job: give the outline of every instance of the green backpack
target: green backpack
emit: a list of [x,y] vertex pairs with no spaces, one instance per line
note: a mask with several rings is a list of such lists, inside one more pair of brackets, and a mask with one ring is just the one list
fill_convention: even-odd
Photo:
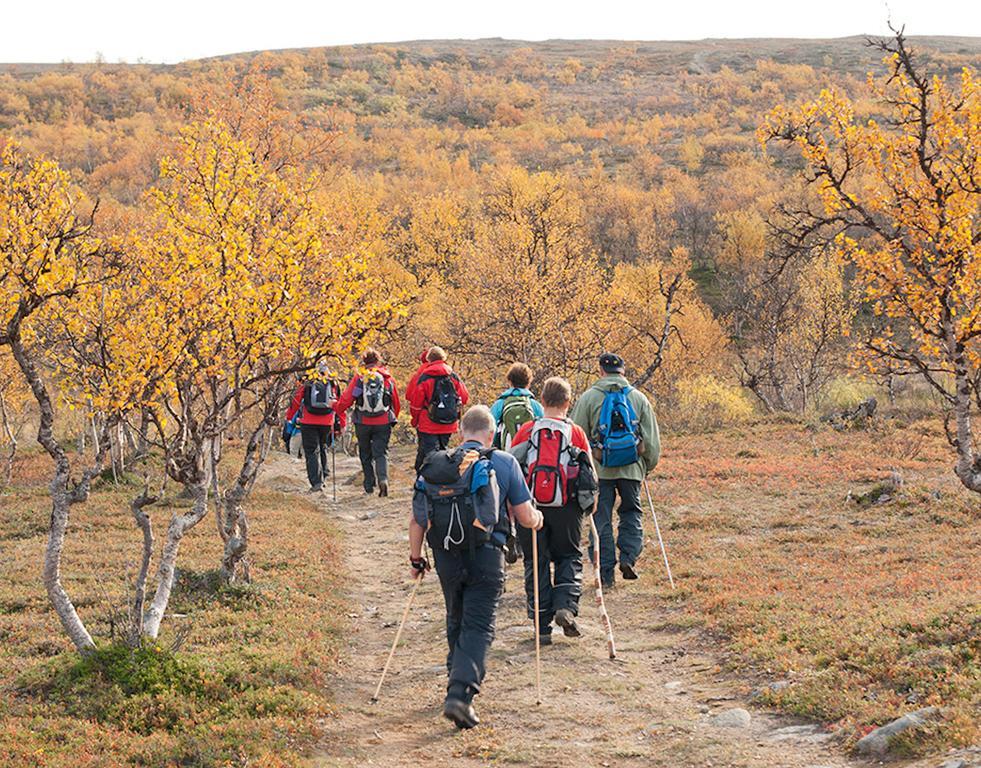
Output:
[[534,419],[534,414],[529,396],[512,394],[504,398],[502,412],[496,431],[494,441],[494,447],[503,450],[509,450],[514,437],[522,425]]

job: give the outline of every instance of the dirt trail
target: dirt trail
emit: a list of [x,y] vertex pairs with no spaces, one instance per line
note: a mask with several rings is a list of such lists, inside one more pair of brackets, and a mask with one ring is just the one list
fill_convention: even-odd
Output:
[[[736,696],[733,683],[718,674],[718,661],[693,631],[673,628],[645,585],[662,576],[649,543],[641,581],[619,586],[607,598],[621,660],[610,662],[590,586],[584,590],[580,622],[585,636],[572,641],[557,634],[554,646],[543,649],[543,705],[535,706],[533,629],[524,615],[520,563],[510,566],[483,693],[475,701],[483,725],[473,731],[459,734],[440,714],[445,685],[445,646],[442,597],[434,574],[421,585],[379,704],[369,703],[408,596],[406,527],[410,498],[407,455],[396,456],[392,495],[387,499],[364,496],[356,477],[360,470],[356,459],[338,456],[338,503],[333,505],[329,491],[317,500],[322,511],[340,529],[351,624],[350,641],[331,689],[339,710],[314,761],[318,766],[477,766],[493,761],[534,766],[617,766],[835,768],[855,765],[821,731],[752,708]],[[264,482],[282,490],[302,493],[306,485],[301,464],[279,453],[266,469]],[[739,706],[753,715],[748,726],[720,727],[712,722],[716,714]],[[591,584],[591,570],[586,564],[585,582]]]

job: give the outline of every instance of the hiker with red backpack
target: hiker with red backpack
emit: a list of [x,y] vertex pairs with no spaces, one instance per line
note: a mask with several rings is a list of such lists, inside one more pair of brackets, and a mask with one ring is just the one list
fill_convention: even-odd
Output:
[[[603,376],[578,399],[570,418],[589,435],[599,479],[599,499],[594,517],[599,537],[598,546],[602,589],[611,589],[614,585],[614,572],[618,562],[622,577],[627,580],[637,579],[636,563],[643,549],[642,509],[640,500],[641,484],[657,463],[660,455],[660,440],[657,422],[652,406],[644,394],[631,386],[624,375],[625,363],[617,354],[603,353],[598,360]],[[613,509],[618,495],[620,499],[618,532],[615,538],[613,530]]]
[[363,470],[363,487],[366,494],[372,494],[377,483],[379,496],[386,497],[389,491],[388,468],[388,452],[393,426],[397,421],[401,406],[397,388],[389,370],[384,365],[378,352],[370,348],[361,356],[365,371],[354,375],[345,390],[338,399],[334,409],[339,413],[343,413],[353,406],[353,421],[358,442],[359,456]]
[[542,515],[534,506],[521,469],[513,455],[491,448],[496,426],[488,408],[478,405],[468,410],[459,424],[463,443],[454,450],[436,450],[427,456],[416,482],[409,529],[411,574],[420,579],[430,568],[422,553],[424,539],[428,540],[445,600],[448,684],[442,713],[460,729],[470,729],[480,723],[471,701],[480,689],[485,675],[487,655],[494,637],[496,613],[505,582],[504,543],[509,527],[508,514],[532,531],[542,528]]
[[298,385],[286,415],[288,423],[300,412],[299,421],[303,452],[306,462],[306,469],[312,492],[320,492],[323,488],[324,480],[330,476],[330,472],[327,453],[337,435],[343,428],[346,422],[344,414],[334,410],[341,391],[336,379],[330,371],[325,360],[318,364],[316,373]]
[[[572,398],[571,387],[565,379],[554,377],[546,381],[542,390],[543,415],[522,425],[512,442],[510,450],[524,470],[535,503],[544,515],[544,525],[538,536],[538,566],[540,643],[551,645],[553,619],[567,637],[577,637],[581,634],[576,621],[582,589],[582,526],[585,515],[592,514],[595,507],[597,485],[587,434],[567,417]],[[520,525],[517,532],[524,556],[524,570],[529,618],[534,619],[534,594],[535,576],[532,552],[532,532]]]
[[446,353],[441,347],[433,346],[424,354],[425,360],[411,380],[406,390],[406,397],[410,404],[412,423],[418,430],[418,444],[415,469],[419,473],[427,455],[433,451],[446,449],[452,436],[457,429],[462,410],[469,400],[469,393],[465,385],[446,362]]
[[[529,388],[533,378],[531,369],[525,363],[515,362],[509,369],[506,376],[509,386],[498,397],[490,409],[497,425],[493,447],[504,450],[509,449],[515,436],[522,425],[543,415],[543,408]],[[512,531],[508,538],[506,549],[506,560],[510,565],[518,561],[518,546],[515,529],[512,520]]]

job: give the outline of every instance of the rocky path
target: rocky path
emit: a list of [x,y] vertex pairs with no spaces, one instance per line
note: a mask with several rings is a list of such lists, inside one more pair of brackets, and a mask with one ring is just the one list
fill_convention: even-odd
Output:
[[[445,683],[445,647],[442,599],[434,573],[421,585],[379,704],[369,702],[411,588],[406,573],[409,478],[404,471],[395,471],[391,498],[365,497],[357,480],[357,460],[338,456],[338,503],[328,493],[317,498],[320,509],[341,534],[351,634],[332,692],[339,709],[313,762],[320,766],[477,766],[494,762],[534,766],[619,766],[827,768],[856,765],[819,728],[758,711],[736,697],[733,684],[718,673],[718,661],[694,631],[672,627],[645,585],[662,576],[649,556],[641,580],[618,588],[607,597],[621,659],[610,662],[590,587],[584,595],[580,622],[585,636],[572,641],[557,634],[554,646],[543,649],[543,704],[535,706],[533,634],[522,607],[520,563],[510,567],[484,691],[475,701],[483,724],[472,732],[459,733],[440,715]],[[302,466],[279,453],[266,470],[264,481],[282,490],[305,491]],[[396,466],[407,467],[410,459],[399,455]]]

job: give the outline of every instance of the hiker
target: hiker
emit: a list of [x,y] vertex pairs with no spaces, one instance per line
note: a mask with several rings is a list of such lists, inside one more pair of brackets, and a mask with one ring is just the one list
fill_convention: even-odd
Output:
[[424,361],[410,381],[406,391],[406,397],[410,404],[413,425],[418,430],[418,444],[415,468],[417,473],[421,470],[425,458],[430,452],[447,448],[451,437],[456,432],[462,408],[469,401],[469,393],[466,387],[446,362],[446,353],[440,346],[433,346],[424,353]]
[[533,376],[530,368],[525,363],[513,363],[509,369],[506,376],[509,386],[498,397],[490,409],[497,425],[494,444],[495,448],[506,450],[510,449],[513,440],[519,428],[524,424],[543,415],[542,406],[529,389]]
[[285,418],[290,422],[301,409],[300,422],[301,441],[311,493],[322,491],[324,480],[330,476],[328,450],[333,444],[336,434],[342,430],[346,422],[343,413],[335,412],[334,408],[340,393],[340,387],[325,361],[319,361],[315,374],[298,385]]
[[[577,637],[581,634],[576,621],[582,589],[582,555],[581,540],[584,515],[593,513],[596,499],[596,479],[586,432],[567,418],[572,398],[571,386],[564,378],[552,377],[545,382],[541,394],[544,411],[543,415],[523,425],[514,438],[510,451],[522,466],[535,503],[544,515],[544,525],[538,535],[538,563],[540,643],[551,646],[553,619],[567,637]],[[534,570],[532,554],[532,532],[519,525],[517,533],[523,551],[525,586],[529,618],[534,619]]]
[[340,414],[354,406],[353,421],[358,442],[359,456],[363,470],[363,487],[366,494],[372,494],[377,483],[380,497],[387,497],[389,490],[388,467],[388,452],[393,426],[397,421],[401,406],[396,385],[389,370],[383,363],[380,354],[374,349],[369,348],[363,353],[361,362],[366,371],[354,375],[345,390],[338,399],[334,409]]
[[[623,579],[637,579],[637,561],[643,548],[642,509],[640,499],[641,483],[657,463],[660,455],[660,438],[656,419],[652,406],[644,394],[631,386],[624,375],[624,362],[617,354],[603,353],[598,360],[603,376],[580,397],[571,414],[572,420],[582,428],[590,438],[593,454],[598,464],[599,498],[594,520],[597,528],[601,581],[604,589],[612,588],[619,549],[619,568]],[[620,499],[618,532],[615,538],[613,531],[613,509],[617,495]]]
[[480,689],[485,673],[486,657],[494,637],[495,616],[505,581],[504,544],[508,529],[508,511],[526,528],[540,530],[543,516],[535,509],[521,469],[513,455],[491,448],[496,426],[487,406],[477,405],[468,410],[459,424],[463,442],[454,450],[439,450],[428,454],[416,483],[409,534],[412,578],[419,578],[430,568],[422,553],[424,536],[429,542],[445,600],[448,682],[443,714],[461,729],[472,728],[480,722],[471,702]]

